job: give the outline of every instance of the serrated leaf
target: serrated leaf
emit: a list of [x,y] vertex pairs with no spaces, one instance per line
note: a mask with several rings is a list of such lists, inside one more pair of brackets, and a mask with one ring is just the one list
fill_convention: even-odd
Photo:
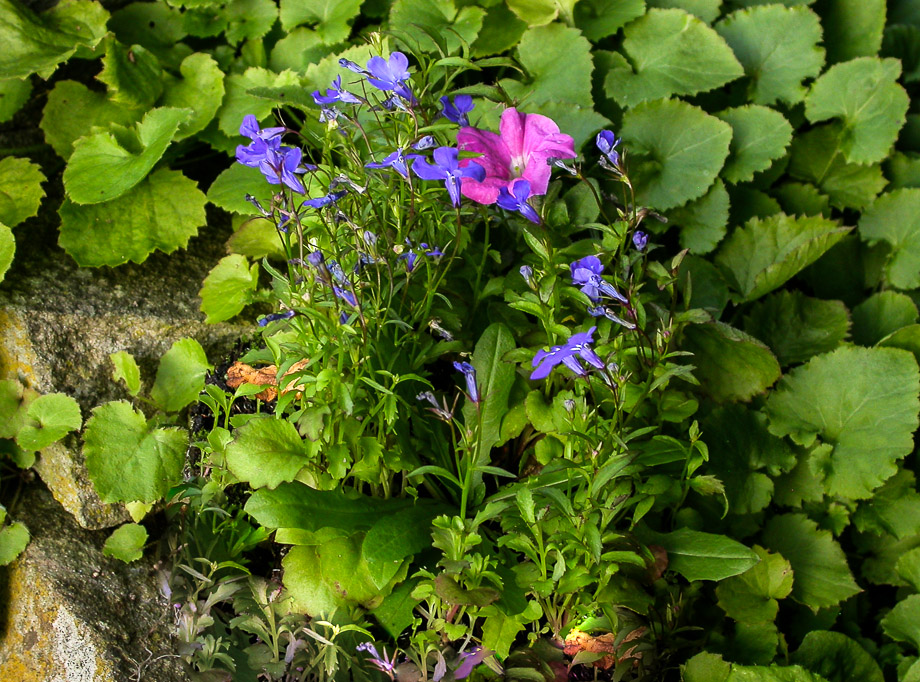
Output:
[[414,609],[418,602],[410,596],[415,586],[414,581],[407,581],[397,587],[383,599],[382,603],[372,611],[374,618],[392,638],[396,638],[407,628],[411,625],[414,619]]
[[810,183],[786,182],[773,188],[772,192],[782,207],[782,211],[788,215],[803,216],[812,216],[822,214],[828,214],[830,210],[830,198],[821,193],[819,189]]
[[14,522],[12,524],[0,527],[0,566],[4,566],[8,565],[18,556],[24,551],[30,540],[30,535],[26,526],[20,522]]
[[180,67],[182,77],[178,79],[168,75],[165,76],[165,91],[161,104],[165,106],[192,110],[191,117],[181,124],[173,139],[179,141],[202,131],[215,116],[220,107],[224,92],[224,75],[217,63],[209,55],[202,53],[195,53],[184,59]]
[[668,554],[668,569],[675,571],[691,581],[700,580],[711,580],[718,581],[742,573],[758,563],[760,559],[756,553],[744,545],[723,535],[702,532],[685,528],[673,532],[653,535],[654,542],[664,547]]
[[806,361],[813,356],[833,350],[840,345],[846,336],[850,324],[846,308],[842,302],[824,300],[808,297],[798,291],[783,290],[763,298],[753,305],[744,319],[744,330],[768,345],[784,366]]
[[786,598],[793,589],[793,575],[790,563],[779,554],[769,552],[761,547],[754,545],[753,550],[760,559],[758,563],[743,573],[726,579],[717,586],[716,591],[719,607],[730,617],[736,621],[750,623],[767,622],[772,623],[778,612],[779,605],[777,600]]
[[267,487],[274,488],[283,482],[292,481],[299,471],[311,461],[304,444],[294,425],[284,420],[269,417],[251,420],[237,430],[234,439],[226,448],[226,458],[228,467],[234,475],[242,481],[247,482],[254,488]]
[[143,548],[148,538],[147,530],[142,526],[136,523],[127,523],[118,528],[107,538],[103,548],[103,554],[120,560],[126,564],[140,559],[143,554]]
[[120,197],[143,180],[162,156],[180,125],[191,116],[190,110],[161,107],[148,112],[133,131],[117,126],[111,126],[110,131],[91,134],[74,142],[74,149],[63,175],[64,184],[68,199],[77,204],[96,204]]
[[917,489],[917,481],[912,471],[905,469],[901,469],[876,490],[871,498],[861,502],[853,516],[853,524],[859,531],[875,533],[879,535],[889,534],[901,541],[920,533],[920,494]]
[[89,0],[73,0],[62,3],[41,14],[36,14],[23,4],[9,0],[0,0],[0,16],[4,17],[0,25],[0,42],[4,47],[0,60],[0,78],[24,78],[35,72],[45,79],[49,78],[59,64],[74,54],[79,48],[96,46],[107,33],[106,24],[109,14],[100,3]]
[[779,214],[763,220],[755,218],[747,222],[744,227],[735,229],[724,243],[714,259],[746,302],[752,301],[777,288],[803,269],[815,261],[843,237],[850,228],[840,226],[838,222],[818,216],[799,218]]
[[277,20],[279,14],[278,5],[272,0],[232,0],[222,8],[221,15],[228,21],[224,36],[232,46],[246,40],[257,40],[267,35]]
[[31,81],[27,78],[22,79],[16,78],[9,78],[5,79],[0,79],[0,122],[5,122],[10,120],[21,108],[29,98],[32,90]]
[[824,30],[824,43],[827,49],[827,58],[829,63],[843,62],[858,57],[869,57],[877,55],[881,47],[886,20],[886,0],[826,0],[819,6]]
[[2,281],[12,262],[15,252],[15,239],[11,229],[3,223],[0,223],[0,281]]
[[294,71],[287,71],[277,74],[263,68],[251,67],[242,74],[229,74],[224,81],[226,90],[223,103],[218,113],[219,130],[236,140],[239,136],[239,129],[244,117],[249,114],[254,115],[261,124],[271,113],[275,103],[268,100],[248,94],[248,90],[260,87],[272,88],[301,85],[300,77]]
[[119,351],[109,356],[114,368],[112,378],[116,381],[123,380],[130,394],[136,396],[140,390],[140,370],[133,356],[126,351]]
[[819,530],[816,523],[801,514],[786,514],[773,517],[767,524],[763,536],[766,546],[782,555],[791,564],[794,574],[792,597],[815,611],[822,608],[836,605],[861,591],[853,578],[842,550],[829,531]]
[[920,591],[920,548],[917,547],[905,552],[899,557],[895,566],[896,571],[899,577],[905,581],[916,591]]
[[818,15],[804,7],[785,8],[776,4],[735,11],[715,24],[715,29],[726,41],[743,67],[748,79],[748,99],[751,103],[768,105],[779,100],[792,104],[800,102],[806,93],[802,81],[818,76],[824,64],[825,50],[817,44],[822,40],[822,29]]
[[894,607],[881,621],[882,630],[887,636],[896,641],[910,643],[915,649],[920,649],[920,595],[912,594],[898,602]]
[[674,208],[703,195],[715,180],[728,155],[732,127],[700,109],[678,100],[660,100],[641,104],[624,113],[621,135],[630,154],[630,177],[637,189],[637,202],[661,210]]
[[854,640],[842,633],[830,631],[816,630],[807,633],[800,646],[791,657],[791,662],[801,665],[831,682],[846,682],[858,680],[862,682],[884,682],[884,677],[881,670],[871,654]]
[[912,289],[920,287],[920,189],[901,189],[884,194],[865,211],[859,220],[858,229],[861,238],[872,244],[882,240],[891,247],[884,269],[886,278],[892,286],[901,289]]
[[112,101],[133,108],[142,110],[151,108],[164,91],[163,73],[158,60],[152,53],[139,45],[125,46],[113,38],[109,38],[106,44],[106,50],[103,59],[103,69],[96,78],[107,86],[108,96]]
[[700,381],[700,389],[718,402],[746,401],[763,392],[779,378],[781,373],[779,364],[769,349],[758,340],[724,323],[715,322],[710,324],[692,325],[685,330],[684,349],[693,353],[694,376]]
[[696,254],[704,254],[712,251],[726,234],[729,212],[729,196],[723,182],[718,178],[705,195],[668,213],[669,224],[679,226],[681,247],[687,249]]
[[11,228],[28,218],[36,215],[45,193],[41,184],[47,180],[37,164],[33,164],[28,159],[8,156],[0,160],[0,222]]
[[205,210],[206,198],[193,181],[176,171],[159,169],[125,194],[111,201],[89,205],[79,205],[65,199],[59,210],[61,221],[59,244],[82,266],[119,265],[129,261],[141,263],[156,249],[170,254],[177,249],[186,247],[190,238],[197,233],[198,227],[206,224]]
[[589,40],[596,42],[615,33],[629,22],[641,16],[645,10],[645,0],[622,0],[618,2],[610,2],[606,0],[580,0],[575,4],[574,11],[575,24]]
[[483,19],[486,13],[483,8],[472,5],[462,6],[458,9],[453,0],[395,0],[391,5],[389,17],[390,26],[396,40],[407,44],[410,49],[436,53],[441,50],[429,34],[440,37],[444,44],[447,54],[453,54],[460,50],[462,43],[473,44],[482,26]]
[[494,611],[484,620],[482,639],[483,646],[495,652],[499,657],[504,658],[508,656],[512,645],[518,633],[524,629],[524,625],[517,619],[498,610],[493,606]]
[[160,360],[155,381],[150,394],[154,402],[165,412],[177,412],[196,399],[204,387],[206,374],[212,367],[208,362],[204,351],[199,342],[191,338],[185,338],[175,342]]
[[227,211],[244,215],[252,215],[255,210],[254,206],[245,198],[247,194],[254,196],[266,209],[271,206],[273,191],[258,168],[245,166],[239,163],[234,163],[224,171],[213,182],[208,190],[207,197],[210,202]]
[[767,400],[766,410],[770,420],[770,431],[779,436],[789,436],[804,447],[810,447],[819,436],[824,443],[833,445],[833,449],[815,465],[823,476],[826,493],[854,499],[868,498],[878,486],[897,471],[896,461],[913,450],[913,433],[918,425],[920,378],[916,361],[912,355],[899,349],[842,347],[832,353],[816,357],[787,374]]
[[137,411],[126,400],[107,403],[95,408],[85,427],[83,452],[90,477],[103,502],[155,502],[161,499],[171,487],[180,481],[188,443],[186,430],[176,428],[149,428],[143,414]]
[[321,0],[317,2],[306,3],[295,0],[281,0],[280,7],[280,17],[282,28],[289,33],[295,27],[305,24],[316,25],[316,34],[325,44],[335,44],[346,40],[351,32],[351,24],[359,13],[362,0]]
[[909,101],[908,93],[896,82],[901,73],[900,61],[894,60],[863,57],[833,66],[816,80],[805,99],[805,116],[814,123],[834,118],[841,119],[843,126],[840,147],[846,160],[851,163],[868,164],[879,162],[887,156],[897,137],[898,132],[905,122]]
[[369,573],[378,588],[383,588],[393,577],[405,558],[410,557],[431,546],[431,521],[439,512],[438,508],[428,505],[407,508],[377,519],[365,536],[362,545],[362,555],[367,564]]
[[40,396],[29,405],[26,420],[16,437],[17,444],[25,450],[38,451],[59,440],[68,433],[81,427],[82,417],[78,403],[72,397],[59,393],[53,393]]
[[221,322],[232,318],[251,302],[258,283],[259,266],[256,262],[251,266],[243,255],[233,254],[223,258],[208,274],[199,293],[202,300],[201,310],[206,314],[206,323]]
[[901,328],[917,322],[918,318],[917,306],[910,296],[892,291],[885,291],[874,294],[852,309],[853,324],[853,339],[855,343],[867,346],[874,345],[887,336]]
[[650,9],[644,16],[629,24],[624,30],[623,50],[629,62],[629,67],[611,70],[604,80],[604,87],[609,96],[623,106],[633,107],[640,102],[678,95],[690,95],[715,89],[742,76],[744,69],[723,39],[711,28],[698,18],[678,9]]
[[733,132],[729,156],[720,176],[730,183],[751,181],[755,173],[768,169],[774,160],[782,157],[792,138],[792,126],[781,113],[765,106],[747,105],[748,106],[727,109],[715,114],[720,119],[730,124]]

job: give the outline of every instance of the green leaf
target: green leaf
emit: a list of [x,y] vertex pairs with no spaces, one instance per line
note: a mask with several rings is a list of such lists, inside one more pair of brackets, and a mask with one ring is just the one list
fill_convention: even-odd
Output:
[[0,222],[0,281],[2,281],[12,262],[15,252],[15,239],[12,230],[4,224]]
[[920,595],[913,594],[898,602],[894,607],[881,621],[882,630],[887,636],[896,641],[909,643],[916,649],[920,649]]
[[466,402],[463,408],[464,421],[468,428],[474,429],[474,425],[479,424],[479,453],[482,460],[487,460],[491,446],[500,440],[501,421],[508,410],[508,399],[515,376],[515,364],[503,361],[502,357],[516,345],[511,331],[502,323],[492,323],[482,334],[477,342],[471,362],[476,371],[476,377],[481,399],[479,404]]
[[8,156],[0,160],[0,222],[11,228],[28,218],[36,215],[45,193],[40,185],[47,180],[37,164],[33,164],[27,159]]
[[261,217],[256,217],[242,223],[227,241],[227,248],[229,252],[260,260],[266,257],[282,260],[286,260],[286,255],[275,225]]
[[771,553],[756,545],[752,548],[760,559],[758,563],[740,575],[728,578],[720,583],[715,590],[719,606],[730,617],[736,621],[746,623],[773,622],[778,612],[779,605],[777,600],[786,598],[793,589],[793,575],[791,565],[779,554]]
[[192,110],[192,116],[180,125],[174,139],[178,141],[191,136],[203,130],[216,115],[224,95],[224,74],[211,56],[203,53],[195,53],[184,59],[180,67],[181,79],[165,75],[165,91],[161,104],[165,106]]
[[805,100],[805,116],[814,123],[834,118],[841,119],[843,126],[840,147],[846,160],[851,163],[868,164],[882,161],[888,154],[905,122],[909,101],[908,93],[896,82],[902,70],[898,60],[861,57],[832,67],[815,81]]
[[472,56],[481,57],[509,52],[519,41],[528,27],[527,23],[518,19],[505,3],[497,3],[487,8],[482,27],[472,47]]
[[853,341],[858,344],[868,346],[874,345],[887,336],[901,328],[918,322],[918,309],[912,298],[908,295],[892,291],[883,291],[872,295],[860,304],[853,308]]
[[920,494],[917,490],[917,481],[912,471],[906,469],[902,469],[876,490],[871,498],[860,503],[853,517],[854,526],[861,532],[871,532],[880,535],[889,534],[901,541],[920,533]]
[[781,436],[788,435],[799,444],[809,448],[819,435],[825,443],[833,444],[833,451],[819,463],[827,494],[859,499],[870,497],[875,488],[897,472],[896,461],[912,452],[913,434],[918,424],[920,381],[916,360],[908,353],[899,349],[843,347],[830,354],[818,356],[785,376],[767,402],[771,433]]
[[593,108],[591,75],[593,68],[590,43],[577,30],[558,23],[529,29],[522,37],[516,51],[517,58],[530,77],[525,81],[506,79],[500,82],[510,96],[534,105],[563,102]]
[[482,631],[482,647],[492,650],[502,659],[509,655],[510,649],[518,634],[524,629],[524,625],[513,616],[509,616],[493,606],[488,609],[488,614],[484,621]]
[[410,49],[437,53],[439,48],[429,34],[439,37],[444,42],[447,54],[453,54],[459,51],[462,43],[473,44],[482,26],[483,19],[486,13],[483,8],[471,5],[463,6],[458,10],[453,0],[395,0],[391,6],[389,18],[390,28],[397,40],[407,45]]
[[283,482],[293,481],[298,472],[312,461],[304,443],[293,424],[287,421],[271,417],[250,420],[236,431],[234,439],[226,448],[226,458],[228,467],[241,481],[248,482],[254,488],[268,487],[274,488]]
[[112,101],[134,109],[145,110],[152,107],[164,91],[163,73],[158,60],[152,53],[139,45],[126,46],[111,37],[106,44],[106,51],[103,60],[103,69],[96,78],[107,86],[108,96]]
[[[521,20],[525,22],[530,26],[543,26],[555,20],[559,14],[560,7],[560,3],[555,0],[507,0],[506,3],[510,10]],[[565,4],[574,5],[575,3],[570,1]]]
[[700,109],[678,100],[660,100],[640,104],[624,113],[621,134],[630,155],[630,177],[637,189],[637,202],[661,210],[671,209],[704,195],[716,178],[728,155],[732,127]]
[[838,222],[818,216],[797,218],[779,214],[763,220],[755,218],[747,222],[744,227],[735,229],[724,243],[715,258],[716,262],[745,301],[752,301],[779,287],[803,269],[815,261],[843,237],[850,228],[840,226]]
[[767,347],[756,339],[720,321],[708,324],[692,325],[685,330],[684,349],[694,354],[691,362],[695,365],[694,376],[701,382],[700,389],[718,402],[746,401],[763,392],[779,378],[781,373],[779,363]]
[[833,350],[841,344],[845,338],[850,324],[845,306],[839,301],[829,301],[808,297],[798,291],[782,290],[762,299],[753,305],[744,319],[744,330],[768,345],[784,366],[806,361],[813,356]]
[[913,25],[888,25],[884,30],[880,55],[884,57],[893,57],[900,60],[904,72],[902,78],[902,83],[912,83],[920,80],[920,27]]
[[[895,152],[885,162],[885,173],[890,181],[889,189],[914,188],[920,187],[920,155],[913,153],[905,153]],[[920,46],[920,38],[917,45]],[[920,28],[917,33],[920,34]]]
[[712,251],[725,235],[729,216],[729,195],[722,180],[717,178],[706,194],[699,198],[669,212],[668,217],[669,224],[679,226],[681,246],[696,254],[704,254]]
[[147,542],[148,536],[147,530],[142,526],[136,523],[127,523],[116,529],[107,539],[103,548],[103,554],[120,560],[126,564],[140,559],[143,554],[143,548]]
[[233,163],[230,167],[223,171],[213,182],[207,192],[208,201],[227,211],[244,215],[253,215],[255,208],[246,198],[247,194],[254,196],[266,209],[271,206],[273,194],[272,186],[268,184],[258,168],[245,166],[239,163]]
[[273,0],[231,0],[223,9],[221,15],[229,22],[224,34],[230,45],[235,45],[245,40],[255,41],[267,35],[278,18],[279,11],[278,6]]
[[281,0],[280,9],[280,16],[282,28],[288,33],[295,27],[304,24],[316,25],[316,34],[325,44],[332,44],[344,41],[349,37],[353,20],[358,16],[362,0],[321,0],[317,2],[305,3],[294,0]]
[[861,591],[853,578],[842,550],[829,531],[819,530],[816,523],[801,514],[786,514],[773,517],[767,524],[763,536],[766,546],[779,553],[789,561],[794,573],[792,598],[816,611],[821,608],[834,606]]
[[335,51],[333,46],[325,44],[319,34],[314,29],[298,26],[274,44],[269,60],[269,66],[272,71],[279,72],[286,70],[290,70],[300,73],[305,72],[311,64],[315,63]]
[[90,477],[103,502],[155,502],[161,499],[171,487],[180,481],[188,443],[186,430],[176,428],[149,428],[143,414],[137,411],[126,400],[107,403],[95,408],[85,427],[83,452]]
[[4,47],[0,61],[0,78],[24,78],[36,72],[44,79],[49,78],[59,64],[73,55],[80,47],[95,47],[107,33],[106,24],[109,14],[100,3],[89,0],[73,0],[58,5],[40,15],[33,12],[23,4],[10,0],[0,0],[0,42]]
[[824,43],[827,48],[827,58],[830,63],[842,62],[859,57],[871,57],[877,55],[881,47],[886,20],[886,0],[824,0],[820,7],[824,32]]
[[367,564],[369,573],[377,586],[382,588],[392,579],[404,559],[413,555],[431,546],[431,521],[440,511],[436,506],[422,505],[404,509],[377,519],[365,536],[362,546],[362,555]]
[[895,331],[879,341],[877,345],[885,347],[899,348],[913,353],[915,357],[920,363],[920,324],[912,324]]
[[182,50],[189,54],[192,50],[180,41],[186,37],[182,12],[165,3],[133,2],[116,11],[108,23],[109,29],[113,31],[119,42],[126,45],[139,44],[151,51],[165,65],[174,69],[185,55]]
[[191,338],[184,338],[175,342],[160,360],[156,377],[150,396],[160,409],[167,412],[176,412],[197,399],[199,393],[203,390],[207,373],[212,367],[208,362],[204,351],[199,342]]
[[119,351],[110,355],[109,357],[114,367],[112,378],[116,381],[123,380],[130,394],[136,396],[140,390],[140,370],[133,356],[128,351]]
[[901,289],[912,289],[920,287],[920,211],[920,189],[901,189],[884,194],[865,211],[859,220],[858,229],[861,238],[872,244],[882,241],[888,244],[891,248],[884,268],[885,276],[892,286]]
[[689,13],[694,15],[706,23],[710,24],[718,18],[721,13],[722,0],[648,0],[649,7],[666,8],[674,8],[681,9]]
[[[48,95],[40,126],[43,130],[46,142],[52,146],[56,153],[66,160],[73,154],[73,144],[76,140],[89,134],[94,127],[107,127],[111,124],[122,126],[133,126],[138,120],[140,113],[136,110],[114,102],[103,93],[91,90],[81,83],[69,80],[56,82],[53,90]],[[80,111],[80,116],[73,116],[72,111]]]
[[723,535],[719,535],[683,528],[669,533],[653,535],[654,543],[663,546],[668,554],[668,568],[680,574],[690,581],[703,580],[719,581],[745,572],[760,561],[759,556],[748,547]]
[[830,213],[830,199],[819,191],[817,187],[809,183],[786,182],[772,188],[772,192],[782,207],[782,211],[788,215],[794,215],[811,216]]
[[[20,522],[15,522],[6,526],[0,527],[0,566],[4,566],[8,565],[18,556],[24,551],[30,539],[30,535],[26,526]],[[2,5],[0,5],[0,10],[2,10]]]
[[189,240],[206,221],[205,210],[206,197],[189,178],[176,171],[159,169],[125,194],[111,201],[87,206],[79,205],[65,199],[59,210],[61,221],[59,244],[82,266],[119,265],[128,261],[141,263],[156,249],[170,254],[177,249],[186,247]]
[[574,10],[575,24],[589,40],[596,42],[615,33],[631,21],[643,15],[645,11],[645,0],[621,0],[617,2],[610,2],[606,0],[579,0],[575,5]]
[[418,605],[418,601],[412,598],[411,594],[415,586],[411,580],[397,587],[383,599],[382,603],[372,611],[374,618],[394,640],[407,628],[411,626],[414,619],[414,608]]
[[16,437],[17,444],[25,450],[38,451],[59,440],[71,431],[78,430],[82,424],[82,417],[79,405],[74,399],[61,393],[52,393],[38,397],[29,405],[26,420]]
[[0,79],[0,122],[5,122],[11,120],[14,116],[28,100],[32,90],[30,79],[8,78],[6,79]]
[[249,90],[260,87],[273,88],[280,88],[288,86],[301,86],[300,77],[292,71],[287,71],[277,74],[262,68],[253,67],[248,69],[242,74],[229,74],[225,80],[226,93],[221,108],[218,113],[219,130],[236,140],[239,136],[239,129],[244,117],[253,113],[261,124],[271,113],[275,105],[272,101],[249,94]]
[[831,682],[884,682],[884,677],[881,670],[871,654],[850,637],[838,632],[816,630],[808,632],[799,647],[791,657],[791,662],[801,665]]
[[189,109],[177,109],[164,107],[155,109],[147,113],[134,131],[118,126],[112,126],[109,132],[95,133],[74,142],[74,151],[63,175],[65,189],[70,200],[78,204],[94,204],[111,200],[121,196],[144,179],[162,156],[181,123],[187,120],[191,113]]
[[26,420],[28,405],[39,396],[34,390],[24,388],[19,381],[7,380],[0,380],[0,438],[7,439],[14,439]]
[[640,102],[678,95],[690,95],[715,89],[744,75],[744,69],[723,39],[703,21],[679,9],[650,9],[644,16],[629,24],[624,30],[623,50],[630,64],[608,72],[603,84],[608,95],[624,107],[633,107]]
[[768,169],[775,160],[783,156],[792,138],[792,126],[781,113],[765,106],[749,105],[720,111],[716,116],[731,125],[733,133],[730,149],[729,157],[721,174],[725,180],[732,183],[752,181],[755,173]]
[[747,92],[750,103],[769,105],[779,100],[792,104],[801,101],[805,94],[803,80],[816,77],[824,64],[825,50],[817,44],[822,40],[822,29],[818,15],[804,7],[785,8],[776,4],[735,11],[716,24],[715,29],[727,42],[742,65],[748,78]]
[[232,254],[221,259],[207,276],[199,293],[202,300],[201,310],[205,313],[207,324],[225,321],[240,313],[244,307],[251,302],[258,283],[259,264],[255,263],[250,266],[246,258],[242,255]]
[[681,666],[681,682],[728,682],[732,669],[732,664],[723,661],[721,656],[706,652],[702,652],[697,654]]
[[895,566],[898,576],[908,584],[916,591],[920,591],[920,548],[916,547],[900,555]]

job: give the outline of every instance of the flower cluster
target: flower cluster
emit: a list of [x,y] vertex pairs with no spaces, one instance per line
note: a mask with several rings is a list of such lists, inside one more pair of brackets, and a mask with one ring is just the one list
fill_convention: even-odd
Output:
[[298,176],[317,167],[309,165],[301,165],[302,149],[295,147],[281,147],[281,137],[286,129],[281,127],[261,129],[255,116],[250,114],[244,117],[239,133],[253,140],[249,145],[239,145],[236,150],[236,160],[246,166],[259,168],[270,184],[282,184],[301,194],[305,194],[305,187]]

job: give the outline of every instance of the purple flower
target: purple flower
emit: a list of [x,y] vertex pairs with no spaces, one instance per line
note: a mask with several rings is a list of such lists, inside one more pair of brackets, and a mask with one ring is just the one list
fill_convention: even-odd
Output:
[[292,148],[282,147],[276,150],[269,149],[258,165],[263,175],[270,184],[282,184],[303,195],[306,191],[301,181],[297,176],[311,170],[315,170],[316,167],[311,165],[301,166],[302,152],[300,148]]
[[602,130],[596,137],[596,145],[603,155],[601,163],[606,169],[615,171],[619,168],[620,160],[619,154],[615,148],[619,145],[620,140],[616,138],[613,132],[606,130]]
[[590,346],[593,334],[596,330],[596,326],[592,326],[588,331],[574,334],[562,345],[552,347],[549,351],[540,350],[533,359],[532,365],[535,369],[530,376],[531,380],[543,379],[549,375],[554,367],[561,363],[570,369],[578,376],[586,376],[587,372],[581,363],[580,359],[598,369],[604,369],[604,363],[596,354]]
[[458,680],[468,677],[471,673],[473,668],[495,652],[490,650],[479,647],[475,647],[468,652],[464,652],[459,654],[460,663],[454,672],[454,679]]
[[433,153],[434,165],[421,158],[415,159],[412,168],[416,175],[424,180],[443,180],[452,202],[455,207],[459,207],[461,200],[461,186],[463,178],[469,178],[481,182],[485,177],[485,171],[477,162],[471,162],[462,169],[459,164],[459,150],[451,147],[439,147]]
[[448,409],[445,400],[443,406],[439,405],[433,393],[428,391],[417,394],[416,399],[421,402],[428,402],[433,407],[427,407],[426,409],[432,412],[438,418],[448,423],[452,421],[453,415]]
[[380,56],[373,57],[367,62],[368,83],[381,91],[391,91],[407,100],[413,101],[413,95],[405,83],[409,78],[408,61],[406,56],[400,52],[393,52],[387,60]]
[[425,135],[412,145],[413,149],[419,150],[420,151],[429,149],[437,146],[437,143],[433,136],[429,135]]
[[396,151],[391,153],[380,162],[373,162],[365,164],[365,167],[375,169],[392,168],[405,178],[408,178],[408,174],[407,159],[415,159],[422,158],[420,155],[412,154],[405,156],[402,148],[398,148]]
[[572,284],[579,287],[592,301],[598,301],[602,293],[622,303],[627,303],[627,299],[617,292],[615,288],[600,277],[604,267],[596,256],[588,256],[570,264]]
[[347,194],[347,190],[342,190],[337,192],[333,192],[321,197],[304,201],[303,205],[309,206],[315,208],[321,208],[334,203]]
[[529,182],[523,179],[519,179],[512,183],[510,193],[506,187],[500,187],[496,204],[503,209],[510,211],[518,211],[526,218],[534,223],[540,224],[540,216],[532,206],[527,201],[530,196],[530,191],[531,187]]
[[357,307],[357,300],[353,292],[347,289],[344,289],[337,286],[333,286],[333,293],[338,297],[353,307]]
[[648,235],[643,231],[639,230],[634,233],[632,237],[632,241],[635,247],[639,251],[643,251],[648,243]]
[[470,401],[474,403],[480,403],[480,398],[478,388],[476,382],[476,370],[469,362],[460,362],[454,361],[453,365],[455,369],[463,374],[466,382],[467,395]]
[[366,652],[370,654],[368,661],[374,664],[377,669],[388,674],[392,680],[396,665],[396,653],[390,658],[384,648],[384,656],[380,655],[372,642],[366,642],[356,646],[356,651],[361,652]]
[[534,288],[533,275],[533,271],[532,267],[525,265],[520,267],[519,271],[526,284],[531,288]]
[[324,257],[321,251],[312,251],[307,257],[308,262],[315,267],[318,268],[322,266],[324,262]]
[[588,307],[587,312],[594,317],[600,317],[602,316],[628,329],[635,329],[636,325],[618,316],[607,306]]
[[286,129],[283,127],[276,127],[260,129],[256,117],[251,114],[245,116],[239,130],[240,134],[248,137],[253,140],[261,139],[266,141],[280,136]]
[[344,58],[340,58],[338,62],[340,66],[358,74],[366,74],[366,70],[353,61]]
[[264,327],[272,322],[284,319],[290,319],[296,314],[294,310],[288,310],[283,312],[266,315],[257,322],[260,327]]
[[474,106],[471,95],[460,94],[454,97],[453,104],[448,96],[443,96],[439,99],[443,108],[440,114],[452,122],[464,126],[469,126],[469,120],[467,114],[473,110]]
[[326,95],[320,95],[318,90],[313,92],[312,96],[316,104],[321,105],[326,105],[338,102],[355,104],[359,104],[361,100],[350,92],[342,89],[341,82],[341,76],[338,76],[333,82],[331,87],[326,91]]

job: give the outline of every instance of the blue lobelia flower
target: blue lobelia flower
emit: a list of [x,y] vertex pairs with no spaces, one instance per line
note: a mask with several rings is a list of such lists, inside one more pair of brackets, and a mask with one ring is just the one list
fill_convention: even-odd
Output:
[[549,351],[540,350],[533,359],[532,365],[535,369],[530,376],[531,380],[546,378],[559,363],[563,364],[579,376],[586,376],[587,372],[579,360],[583,360],[597,369],[604,369],[604,363],[596,354],[591,347],[593,333],[596,331],[596,326],[592,326],[588,331],[574,334],[562,345],[552,347]]
[[636,249],[640,252],[644,250],[648,242],[648,235],[644,231],[638,230],[632,235],[632,241]]
[[333,192],[321,197],[304,201],[303,205],[309,206],[313,208],[321,208],[333,204],[343,197],[347,194],[347,190],[342,190],[337,192]]
[[387,156],[380,162],[373,162],[365,164],[366,168],[376,169],[391,168],[397,171],[403,178],[408,178],[408,171],[407,160],[414,160],[422,157],[416,154],[404,155],[402,147],[398,149]]
[[465,379],[467,392],[470,401],[476,403],[480,403],[480,397],[476,381],[476,370],[469,362],[460,362],[454,361],[453,365],[455,369],[463,374]]
[[294,310],[288,310],[286,311],[267,315],[257,321],[259,327],[264,327],[272,322],[284,319],[290,319],[296,314]]
[[266,141],[278,137],[283,134],[286,128],[282,127],[273,127],[264,129],[260,129],[257,119],[253,114],[245,115],[239,131],[241,135],[248,137],[253,140],[261,139]]
[[356,297],[352,291],[337,286],[333,286],[333,293],[338,297],[353,307],[357,307],[358,303]]
[[622,303],[628,303],[627,299],[623,296],[611,285],[600,277],[604,267],[596,256],[588,256],[570,264],[572,284],[580,287],[582,292],[586,294],[592,301],[598,301],[601,293]]
[[441,96],[440,101],[443,108],[440,114],[452,122],[464,127],[469,125],[469,119],[467,114],[473,110],[474,106],[471,96],[462,94],[455,96],[452,103],[448,96]]
[[588,307],[587,312],[594,317],[605,317],[618,324],[626,328],[631,330],[636,328],[636,325],[618,316],[607,306],[599,306],[595,307]]
[[430,135],[425,135],[412,145],[412,148],[420,151],[430,149],[436,147],[437,143],[434,137]]
[[443,180],[452,202],[455,207],[459,207],[461,200],[461,184],[463,178],[472,178],[480,182],[485,179],[485,171],[481,165],[472,160],[464,169],[459,166],[459,150],[451,147],[439,147],[433,153],[434,165],[422,158],[415,159],[412,169],[417,176],[424,180]]
[[501,187],[499,191],[499,195],[496,202],[498,206],[506,210],[519,212],[526,218],[534,223],[540,224],[540,216],[536,211],[528,202],[531,192],[531,185],[527,180],[519,179],[513,182],[510,193],[506,187]]
[[412,101],[414,97],[405,82],[409,79],[408,60],[402,52],[393,52],[386,61],[382,56],[374,56],[367,62],[368,83],[379,90],[384,91],[391,91],[407,100]]
[[361,100],[350,92],[342,89],[341,82],[341,76],[337,76],[330,88],[328,88],[325,95],[321,95],[318,90],[313,92],[312,95],[315,103],[319,105],[326,105],[338,102],[356,104],[360,104]]
[[366,70],[353,61],[344,58],[340,58],[338,62],[340,66],[358,74],[366,74]]
[[375,647],[372,642],[366,642],[356,646],[356,651],[361,652],[365,652],[369,654],[368,660],[379,670],[388,674],[392,680],[396,667],[396,651],[391,658],[385,649],[382,657]]
[[271,184],[282,184],[303,195],[306,190],[298,175],[317,168],[312,165],[301,165],[302,153],[300,148],[292,148],[282,147],[276,150],[268,149],[263,159],[259,162],[258,166],[266,180]]
[[601,159],[601,165],[609,170],[618,171],[620,163],[620,159],[619,154],[616,149],[620,142],[613,132],[606,130],[602,130],[596,137],[596,145],[603,155]]

